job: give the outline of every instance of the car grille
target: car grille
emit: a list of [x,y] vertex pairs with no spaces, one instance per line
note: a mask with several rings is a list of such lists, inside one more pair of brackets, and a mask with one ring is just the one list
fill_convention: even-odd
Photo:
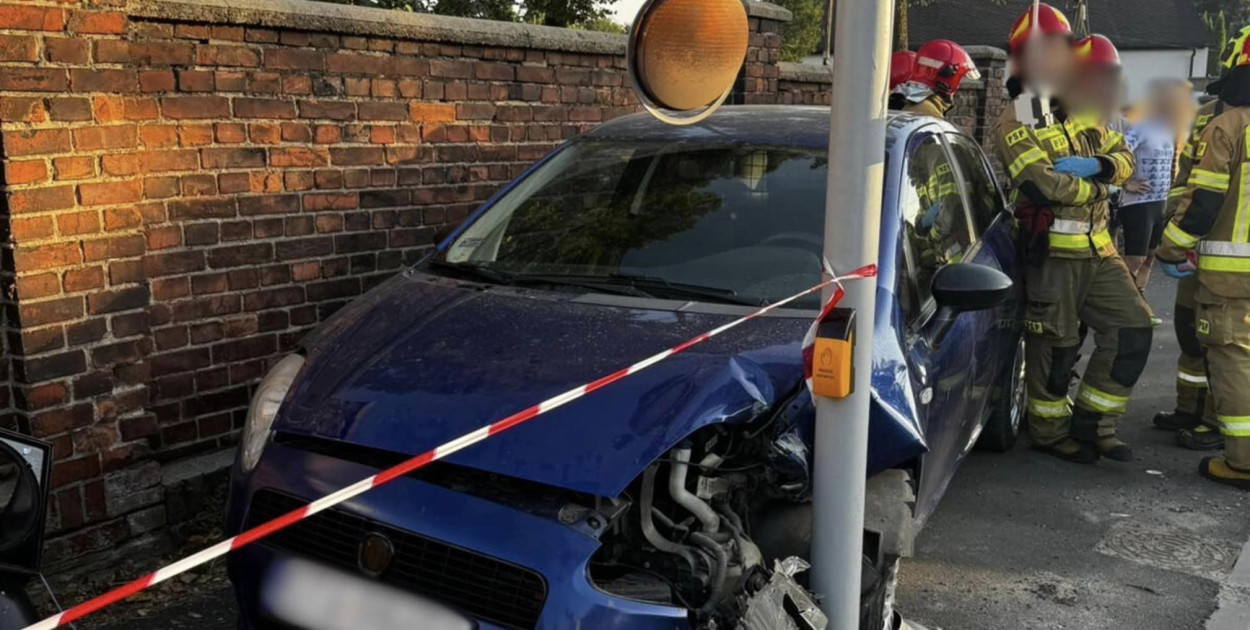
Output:
[[[497,559],[398,529],[334,508],[317,514],[268,537],[261,544],[302,556],[353,572],[358,572],[358,548],[366,534],[379,533],[389,537],[396,553],[390,567],[379,577],[382,581],[443,603],[481,620],[507,628],[522,630],[535,628],[546,598],[546,583],[539,573]],[[255,494],[248,514],[248,527],[254,526],[280,516],[305,504],[303,500],[273,491],[263,490]]]

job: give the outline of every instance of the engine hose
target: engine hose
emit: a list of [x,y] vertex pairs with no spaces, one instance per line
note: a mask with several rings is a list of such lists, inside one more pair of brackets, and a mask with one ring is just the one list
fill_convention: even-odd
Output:
[[689,492],[686,487],[687,476],[691,454],[691,449],[683,445],[675,449],[671,453],[669,491],[673,500],[693,514],[701,521],[704,531],[714,536],[719,530],[720,519],[712,507],[694,494]]
[[741,526],[741,521],[729,506],[721,504],[718,510],[725,522],[726,527],[730,530],[737,547],[740,565],[745,569],[758,565],[763,564],[762,555],[757,545],[747,539]]
[[651,466],[644,471],[640,498],[640,526],[643,534],[647,541],[659,551],[669,553],[683,558],[689,567],[692,575],[701,583],[706,584],[699,574],[699,562],[693,549],[667,539],[656,529],[652,516],[652,507],[655,477],[657,470],[657,466]]
[[724,590],[728,569],[728,556],[723,547],[705,534],[696,531],[690,535],[689,539],[714,556],[716,562],[712,569],[710,592],[707,601],[698,611],[704,613],[712,611],[720,600]]

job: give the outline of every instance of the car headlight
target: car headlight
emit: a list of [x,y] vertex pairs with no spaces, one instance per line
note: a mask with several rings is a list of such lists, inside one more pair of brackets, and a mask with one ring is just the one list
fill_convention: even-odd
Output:
[[272,425],[287,394],[305,361],[304,356],[293,354],[283,359],[271,369],[260,383],[251,402],[242,434],[240,448],[240,467],[245,472],[249,472],[256,467],[270,439]]

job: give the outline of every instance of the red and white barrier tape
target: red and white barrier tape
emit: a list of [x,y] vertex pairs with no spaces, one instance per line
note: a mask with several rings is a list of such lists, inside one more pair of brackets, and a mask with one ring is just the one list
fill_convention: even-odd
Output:
[[48,630],[66,625],[125,599],[150,587],[223,556],[232,551],[257,541],[309,517],[417,470],[436,460],[444,458],[627,377],[749,321],[831,285],[838,285],[835,293],[825,307],[826,311],[844,297],[841,281],[876,277],[876,265],[869,265],[844,276],[834,277],[793,296],[769,305],[757,311],[677,345],[611,374],[548,399],[536,405],[464,435],[268,522],[250,529],[150,574],[28,627],[23,630]]

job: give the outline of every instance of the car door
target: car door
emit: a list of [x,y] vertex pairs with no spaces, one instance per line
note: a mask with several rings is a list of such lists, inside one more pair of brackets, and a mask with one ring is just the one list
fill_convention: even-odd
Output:
[[922,457],[917,516],[922,521],[936,504],[965,453],[969,450],[982,426],[981,409],[993,377],[985,371],[994,365],[995,340],[989,336],[998,321],[995,311],[961,314],[949,328],[940,325],[931,291],[932,278],[942,266],[955,263],[974,263],[1000,268],[996,255],[979,240],[960,169],[956,167],[946,134],[935,127],[917,131],[908,142],[908,151],[899,190],[905,233],[903,252],[907,274],[902,277],[899,295],[908,323],[908,344],[929,451]]
[[957,170],[980,246],[973,262],[997,268],[1014,280],[1017,299],[1010,300],[999,309],[966,315],[974,320],[977,334],[987,351],[979,353],[980,364],[974,379],[972,407],[982,411],[977,416],[983,420],[991,398],[996,395],[1003,384],[1011,382],[1009,373],[1020,346],[1020,307],[1024,302],[1018,297],[1023,288],[1022,275],[1015,249],[1014,220],[1008,211],[1004,196],[985,154],[974,140],[964,134],[948,133],[946,139]]

